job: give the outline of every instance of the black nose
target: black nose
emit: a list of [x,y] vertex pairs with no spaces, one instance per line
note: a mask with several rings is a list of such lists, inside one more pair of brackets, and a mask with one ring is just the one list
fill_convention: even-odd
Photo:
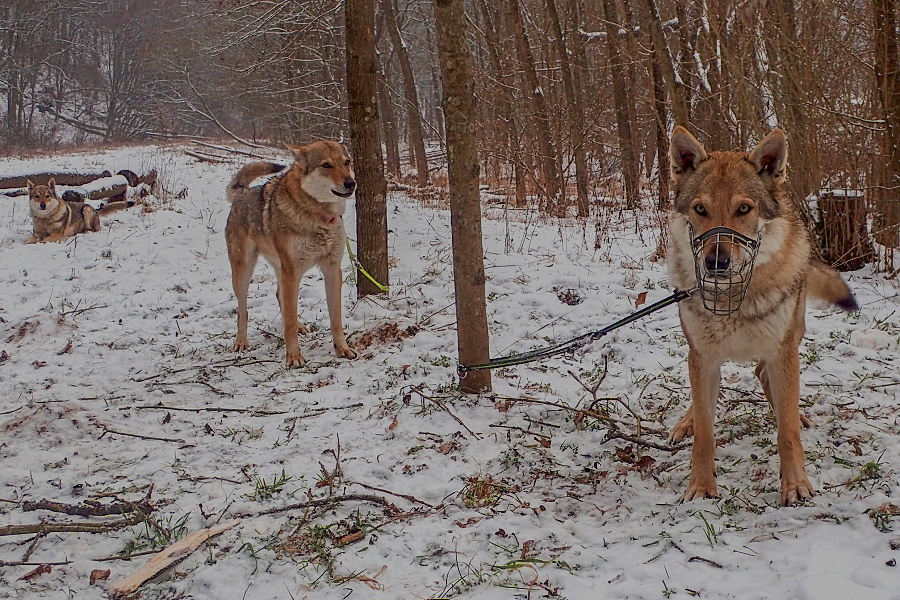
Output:
[[41,202],[40,204],[40,208],[41,210],[45,210],[46,208],[46,204],[45,202]]
[[726,252],[716,251],[707,255],[705,259],[705,266],[708,271],[727,271],[730,265],[730,258]]
[[349,180],[345,180],[344,185],[345,189],[349,191],[353,191],[354,190],[356,186],[356,182],[351,179],[347,179]]

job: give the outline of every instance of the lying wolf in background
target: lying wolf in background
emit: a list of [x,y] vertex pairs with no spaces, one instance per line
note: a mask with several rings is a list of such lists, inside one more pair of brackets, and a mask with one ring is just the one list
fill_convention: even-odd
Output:
[[343,217],[346,201],[354,192],[356,184],[348,153],[343,145],[330,141],[318,141],[305,146],[288,146],[296,159],[290,167],[261,186],[247,187],[255,178],[281,171],[284,167],[275,163],[259,162],[246,165],[233,177],[226,194],[232,205],[225,232],[234,290],[238,302],[237,337],[234,348],[238,352],[248,348],[247,326],[248,322],[247,294],[254,268],[260,253],[276,271],[278,283],[277,296],[282,316],[287,367],[297,367],[307,362],[299,350],[298,333],[307,333],[307,328],[298,321],[298,302],[300,279],[309,269],[318,265],[323,275],[331,330],[335,352],[339,357],[353,358],[357,355],[348,345],[343,331],[341,313],[342,259],[345,241]]
[[83,202],[73,201],[69,202],[60,198],[56,189],[55,178],[51,178],[46,185],[36,184],[29,180],[27,182],[29,197],[29,208],[33,223],[33,235],[24,243],[31,244],[38,242],[56,242],[80,233],[100,231],[100,217],[131,206],[133,202],[120,201],[110,202],[98,210]]
[[[786,505],[810,499],[815,492],[805,473],[805,458],[800,438],[799,385],[799,345],[805,332],[806,295],[820,298],[849,311],[859,308],[851,291],[836,271],[812,257],[807,231],[784,184],[787,154],[785,133],[776,128],[750,152],[708,152],[685,128],[678,126],[671,135],[670,158],[675,187],[675,211],[670,221],[670,283],[678,289],[700,288],[695,295],[679,304],[681,325],[689,345],[688,361],[692,405],[671,432],[670,441],[677,442],[693,434],[691,474],[684,500],[717,496],[714,456],[716,443],[713,429],[721,366],[725,360],[757,361],[756,373],[777,420],[777,448],[781,463],[781,501]],[[742,268],[746,277],[734,309],[733,274]],[[732,308],[716,310],[727,303]]]

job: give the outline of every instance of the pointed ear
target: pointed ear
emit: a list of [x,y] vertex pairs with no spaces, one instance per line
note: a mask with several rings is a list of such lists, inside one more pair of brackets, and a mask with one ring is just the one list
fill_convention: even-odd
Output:
[[51,178],[48,182],[47,185],[53,193],[54,191],[55,193],[55,187],[56,183],[55,182],[55,178]]
[[306,153],[306,146],[297,146],[284,142],[284,146],[293,154],[296,163],[300,164],[304,168],[304,172],[308,172],[308,161]]
[[30,193],[33,189],[35,186],[35,185],[29,178],[27,181],[27,188],[29,192]]
[[752,151],[749,156],[749,160],[756,168],[759,175],[765,178],[769,177],[774,183],[781,183],[786,168],[787,154],[787,142],[785,133],[780,129],[776,128],[769,133]]
[[680,176],[690,171],[694,171],[698,165],[707,159],[708,155],[701,143],[682,126],[676,126],[672,132],[669,151],[672,172],[676,179]]

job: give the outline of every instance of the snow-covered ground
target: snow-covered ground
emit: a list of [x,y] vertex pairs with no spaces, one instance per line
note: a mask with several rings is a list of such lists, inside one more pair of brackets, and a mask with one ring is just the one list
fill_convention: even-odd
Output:
[[[140,589],[141,599],[250,599],[611,598],[656,599],[665,597],[900,600],[900,515],[900,359],[900,291],[895,282],[865,271],[848,276],[864,309],[856,316],[810,306],[802,359],[802,399],[815,428],[803,431],[809,474],[820,493],[809,505],[781,508],[772,417],[749,365],[726,366],[717,422],[720,499],[678,503],[688,473],[689,449],[665,451],[666,433],[687,406],[686,344],[670,307],[566,357],[495,373],[493,395],[457,397],[449,214],[398,194],[390,197],[391,296],[355,302],[352,283],[344,288],[345,325],[362,356],[352,362],[332,358],[321,276],[311,272],[301,284],[301,315],[313,329],[300,343],[309,365],[285,371],[273,272],[261,262],[251,288],[250,353],[232,354],[236,312],[222,230],[228,210],[222,189],[236,165],[202,165],[172,149],[126,148],[105,153],[0,162],[0,175],[62,169],[160,171],[164,189],[151,213],[135,208],[106,218],[102,231],[55,244],[22,245],[32,231],[25,198],[0,200],[0,525],[114,520],[23,510],[22,501],[46,499],[71,505],[89,501],[141,500],[151,488],[155,509],[147,522],[103,533],[63,532],[0,536],[0,598],[106,598],[102,584],[90,584],[91,571],[110,569],[112,582],[144,565],[150,553],[127,559],[98,560],[161,549],[190,532],[236,518],[240,522]],[[642,291],[650,303],[667,295],[664,264],[651,261],[659,236],[648,215],[620,214],[597,251],[593,225],[535,221],[490,205],[484,223],[493,356],[522,351],[597,329],[634,310]],[[609,373],[594,393],[589,392],[607,361]],[[45,563],[51,571],[24,577]],[[353,205],[346,219],[353,238]]]

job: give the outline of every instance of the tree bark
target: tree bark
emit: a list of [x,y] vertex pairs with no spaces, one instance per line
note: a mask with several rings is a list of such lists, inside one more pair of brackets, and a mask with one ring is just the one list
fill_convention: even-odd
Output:
[[[897,28],[897,8],[895,0],[873,0],[874,16],[873,38],[875,54],[875,69],[878,95],[884,115],[884,159],[882,183],[879,200],[876,205],[875,226],[875,240],[889,248],[896,248],[900,239],[900,178],[900,55],[898,51]],[[892,253],[886,253],[892,258]]]
[[546,200],[544,206],[546,211],[555,214],[564,213],[565,209],[557,154],[552,137],[548,105],[538,78],[529,40],[525,29],[521,11],[520,0],[508,0],[508,4],[512,28],[515,34],[517,55],[522,71],[526,93],[531,99],[533,113],[536,123],[535,133],[538,143],[538,149],[541,155],[539,161]]
[[603,0],[604,13],[606,22],[607,42],[609,61],[613,90],[620,154],[626,193],[626,209],[633,210],[639,207],[639,168],[633,142],[632,124],[629,118],[629,106],[631,101],[627,94],[625,64],[619,38],[619,20],[615,0]]
[[867,231],[867,214],[864,194],[852,190],[834,190],[820,195],[818,202],[820,217],[817,234],[822,247],[820,252],[822,259],[841,271],[850,271],[860,269],[875,259],[875,252]]
[[670,175],[668,153],[669,140],[668,135],[668,112],[666,106],[665,84],[655,48],[652,48],[648,58],[650,75],[653,91],[652,104],[654,108],[656,127],[656,139],[658,182],[657,208],[661,211],[666,210],[670,207],[669,190],[669,181]]
[[568,107],[569,117],[569,127],[574,158],[578,217],[587,217],[589,213],[588,182],[587,162],[582,128],[584,121],[584,109],[580,87],[576,87],[573,76],[572,69],[555,0],[546,0],[549,20],[556,49],[560,59],[560,65]]
[[402,74],[404,94],[406,105],[410,137],[409,142],[410,150],[414,157],[417,174],[417,186],[422,187],[429,185],[429,172],[425,149],[420,106],[412,65],[407,47],[400,32],[397,16],[397,9],[394,0],[381,0],[382,10],[385,16],[386,26],[400,66]]
[[[443,105],[445,119],[451,215],[458,350],[460,364],[477,364],[489,360],[489,342],[486,312],[484,259],[483,255],[476,129],[476,110],[473,73],[467,43],[467,28],[463,0],[436,0],[436,29],[439,59],[443,85]],[[460,390],[469,393],[489,391],[491,387],[491,376],[488,370],[470,372],[460,380]]]
[[[356,221],[358,256],[361,265],[373,278],[384,286],[388,286],[388,275],[386,185],[380,135],[377,91],[378,64],[374,32],[374,0],[345,0],[346,61],[350,135],[357,186],[356,196],[357,214]],[[357,273],[357,297],[381,293],[379,287],[362,274]]]
[[400,159],[398,125],[384,67],[382,67],[379,72],[377,87],[380,111],[384,134],[384,143],[386,154],[386,165],[388,175],[399,179],[401,172],[401,163]]
[[663,31],[660,14],[655,0],[643,0],[640,4],[642,22],[646,23],[649,30],[653,46],[652,50],[659,65],[664,82],[670,98],[675,125],[690,127],[690,115],[689,92],[684,83],[678,81],[674,66],[674,59],[671,54]]

